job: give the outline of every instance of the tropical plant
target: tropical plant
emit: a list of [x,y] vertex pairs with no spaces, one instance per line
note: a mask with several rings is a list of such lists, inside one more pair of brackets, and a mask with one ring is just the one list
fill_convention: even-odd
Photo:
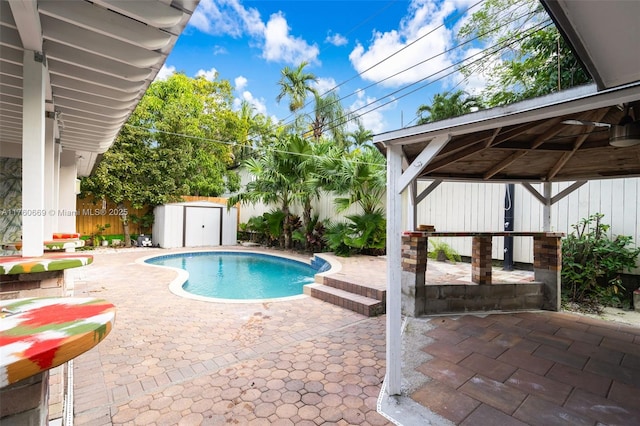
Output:
[[371,255],[383,254],[386,246],[386,219],[383,210],[377,210],[369,213],[346,216],[347,222],[340,222],[329,225],[325,234],[325,238],[328,246],[334,253],[340,256],[347,256],[354,253],[359,253]]
[[319,214],[314,214],[310,221],[301,224],[303,226],[293,231],[292,239],[303,246],[305,250],[315,252],[320,252],[324,251],[325,244],[324,240],[325,226],[323,222],[319,220]]
[[308,93],[316,94],[316,90],[312,87],[312,83],[317,81],[317,78],[314,74],[305,72],[304,68],[309,65],[307,61],[303,61],[296,68],[284,67],[281,71],[281,78],[278,83],[280,87],[280,91],[276,98],[278,103],[285,97],[289,97],[289,110],[294,113],[304,107]]
[[453,263],[461,261],[459,253],[448,244],[440,240],[434,238],[430,238],[429,243],[433,249],[427,254],[429,258],[438,260],[439,261],[443,261],[448,260]]
[[[256,158],[247,159],[244,164],[248,171],[255,179],[247,184],[244,191],[228,199],[228,205],[233,205],[239,202],[243,204],[254,204],[258,202],[275,205],[284,213],[283,234],[283,247],[287,249],[291,248],[291,236],[294,229],[291,207],[293,203],[300,203],[311,206],[309,199],[313,197],[310,187],[305,183],[305,175],[308,164],[304,162],[312,155],[311,147],[308,142],[296,135],[286,134],[275,140],[269,148],[262,151],[262,155]],[[310,212],[305,219],[306,223],[310,217]]]
[[330,224],[325,234],[325,239],[330,249],[339,255],[348,255],[355,252],[359,252],[367,254],[377,254],[383,251],[386,243],[386,223],[384,211],[381,207],[382,200],[386,189],[386,170],[384,157],[373,146],[366,145],[352,152],[347,153],[343,151],[335,150],[319,161],[318,169],[319,173],[318,178],[322,186],[327,190],[342,195],[335,198],[336,211],[343,212],[355,204],[360,209],[361,213],[346,216],[347,222]]
[[466,92],[460,90],[453,92],[448,92],[435,94],[430,105],[423,104],[418,107],[417,114],[419,116],[418,125],[454,117],[469,113],[476,109],[481,108],[481,102],[475,97],[469,96]]
[[640,248],[630,248],[633,243],[631,237],[619,235],[612,239],[608,237],[609,225],[602,223],[603,214],[597,213],[581,220],[578,224],[572,225],[573,232],[564,239],[562,246],[562,285],[563,297],[572,302],[593,302],[617,306],[621,305],[621,295],[624,290],[622,284],[621,273],[633,269],[640,254]]

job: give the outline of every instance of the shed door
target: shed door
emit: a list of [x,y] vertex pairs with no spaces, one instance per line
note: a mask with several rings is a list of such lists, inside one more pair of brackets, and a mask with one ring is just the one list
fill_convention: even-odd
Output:
[[212,246],[221,245],[221,208],[197,207],[185,207],[184,224],[184,247]]

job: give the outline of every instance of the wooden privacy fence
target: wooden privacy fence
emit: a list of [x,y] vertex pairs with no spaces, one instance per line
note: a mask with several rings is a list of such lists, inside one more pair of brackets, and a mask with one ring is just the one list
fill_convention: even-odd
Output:
[[[109,228],[103,233],[104,235],[123,234],[124,232],[121,216],[121,212],[116,204],[108,200],[96,200],[92,197],[82,198],[78,197],[76,206],[76,231],[82,235],[90,235],[98,231],[98,225],[103,226],[109,223]],[[228,199],[219,197],[183,196],[183,202],[204,201],[226,205]],[[130,218],[132,214],[136,216],[140,217],[153,209],[149,207],[144,207],[140,209],[134,209],[128,201],[124,203]],[[143,229],[137,224],[129,220],[130,234],[150,233],[151,229]],[[238,205],[238,211],[238,217],[240,212]]]

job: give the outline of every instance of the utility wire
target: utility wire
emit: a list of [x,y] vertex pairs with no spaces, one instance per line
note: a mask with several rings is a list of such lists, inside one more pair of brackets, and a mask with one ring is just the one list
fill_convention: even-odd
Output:
[[[467,12],[481,3],[486,0],[480,0],[475,3],[464,10],[458,12],[454,15],[447,18],[443,23],[399,49],[362,71],[347,79],[321,94],[320,97],[322,97],[344,85],[383,63],[431,34],[445,26],[445,24]],[[296,113],[292,113],[280,122],[287,124],[291,123],[287,121]],[[302,110],[308,107],[313,101],[308,101],[303,105]],[[347,97],[351,96],[358,92],[354,92]],[[380,83],[381,82],[374,83],[374,85]]]
[[[240,144],[234,141],[227,141],[199,136],[185,134],[160,130],[153,128],[146,127],[125,123],[124,126],[149,132],[153,134],[162,134],[184,138],[216,143],[236,147],[247,148],[256,151],[264,151],[317,159],[325,158],[324,156],[313,154],[309,154],[297,152],[293,152],[274,148],[271,146],[257,146]],[[380,164],[353,160],[342,157],[341,160],[343,160],[353,164],[360,164],[374,166],[380,166]],[[259,141],[252,139],[248,139],[248,142],[259,142]]]
[[[509,43],[499,42],[489,48],[486,48],[467,58],[429,75],[401,88],[389,93],[373,102],[369,103],[349,112],[352,114],[375,104],[381,99],[385,99],[404,91],[409,88],[424,81],[434,77],[446,70],[453,68],[451,71],[423,85],[400,96],[366,111],[361,114],[356,114],[355,118],[359,118],[369,113],[409,95],[449,76],[458,71],[461,67],[460,65],[468,61],[469,59],[485,53],[491,50],[491,52],[466,64],[465,66],[476,64],[500,50],[510,46],[525,38],[531,33],[545,28],[551,25],[551,21],[544,21],[530,28],[520,37],[513,39]],[[328,131],[345,124],[350,120],[341,120],[330,121],[327,128],[322,129]],[[334,125],[332,126],[333,123],[339,123]],[[538,27],[543,24],[544,26]]]
[[[366,90],[403,73],[438,57],[444,55],[475,41],[484,36],[493,32],[497,29],[511,24],[519,20],[535,13],[534,11],[529,11],[510,20],[499,27],[491,29],[474,37],[460,43],[442,52],[436,54],[419,62],[382,79],[374,82],[345,96],[339,98],[329,104],[329,106],[342,101],[357,94],[358,92]],[[361,74],[358,74],[335,87],[337,87],[355,78]],[[293,124],[293,121],[282,123],[284,126]],[[333,90],[333,89],[326,91],[325,95]],[[305,106],[311,104],[310,100]]]

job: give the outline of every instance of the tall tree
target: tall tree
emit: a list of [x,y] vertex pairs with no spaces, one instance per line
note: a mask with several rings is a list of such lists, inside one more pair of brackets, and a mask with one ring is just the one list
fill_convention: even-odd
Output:
[[316,93],[314,95],[314,109],[312,118],[309,126],[311,129],[311,134],[316,141],[320,140],[327,133],[337,146],[346,147],[347,124],[354,119],[348,115],[350,114],[343,108],[339,98],[334,91],[322,96]]
[[488,106],[492,107],[546,94],[589,82],[591,78],[585,71],[550,19],[548,15],[538,0],[487,0],[483,4],[460,29],[457,37],[462,40],[474,39],[495,47],[487,49],[481,62],[466,66],[462,70],[464,75],[483,74],[487,79],[487,85],[482,94],[483,101]]
[[477,98],[469,96],[466,92],[459,90],[452,93],[448,92],[435,94],[430,105],[423,104],[418,107],[417,113],[419,117],[418,124],[422,124],[437,121],[462,115],[471,112],[475,109],[480,108],[481,104]]
[[98,198],[110,198],[125,213],[122,217],[125,235],[125,245],[130,245],[128,218],[123,202],[129,201],[134,208],[157,205],[178,199],[181,195],[218,195],[228,190],[233,191],[239,187],[239,179],[235,173],[227,170],[232,161],[231,145],[223,142],[236,140],[237,136],[234,132],[238,118],[231,108],[232,99],[230,83],[222,81],[209,81],[203,78],[192,79],[182,74],[175,74],[165,81],[153,82],[119,134],[114,144],[105,154],[92,175],[82,180],[82,192]]
[[276,98],[278,103],[285,97],[289,97],[289,110],[294,113],[304,107],[308,93],[316,94],[316,90],[312,87],[312,83],[317,82],[317,77],[311,73],[305,72],[304,68],[308,65],[308,62],[302,61],[297,68],[292,68],[285,66],[281,71],[281,78],[278,83],[280,87],[280,91]]
[[311,147],[307,140],[293,134],[286,134],[279,137],[267,148],[263,150],[261,155],[254,158],[247,159],[243,164],[255,179],[248,183],[244,191],[228,199],[229,206],[239,202],[243,204],[253,204],[260,202],[277,206],[284,213],[283,236],[283,246],[287,249],[291,248],[291,236],[293,230],[291,224],[291,207],[294,203],[301,202],[305,203],[306,199],[312,196],[304,183],[306,169],[302,164],[312,154]]

